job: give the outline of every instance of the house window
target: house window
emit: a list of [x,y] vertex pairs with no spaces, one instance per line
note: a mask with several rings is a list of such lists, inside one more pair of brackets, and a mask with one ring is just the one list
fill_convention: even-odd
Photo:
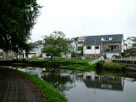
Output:
[[119,46],[117,45],[109,45],[109,52],[118,52],[119,50]]
[[91,49],[91,46],[87,46],[86,49]]
[[112,37],[108,37],[104,38],[101,38],[101,41],[108,41],[112,40]]
[[99,49],[99,46],[95,46],[95,49]]
[[105,41],[109,40],[109,38],[105,38]]
[[109,39],[110,40],[112,40],[111,36]]
[[128,45],[131,46],[131,42],[129,42]]
[[101,38],[101,41],[104,41],[104,38]]
[[113,50],[116,51],[118,51],[119,50],[119,46],[118,45],[114,45],[114,46]]

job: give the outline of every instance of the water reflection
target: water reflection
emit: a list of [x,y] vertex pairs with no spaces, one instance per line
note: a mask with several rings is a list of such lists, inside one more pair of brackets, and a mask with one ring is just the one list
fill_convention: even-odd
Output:
[[[77,71],[71,70],[57,69],[51,68],[53,69],[43,68],[36,68],[28,67],[24,69],[18,69],[35,75],[36,75],[44,80],[45,80],[50,83],[58,90],[64,95],[68,98],[68,102],[110,102],[135,102],[136,100],[135,93],[136,95],[136,81],[135,83],[136,77],[136,73],[134,72],[133,71],[130,75],[130,72],[126,72],[123,76],[121,72],[121,76],[117,76],[111,73],[97,73],[93,71],[87,72]],[[132,76],[132,78],[128,78],[128,76]]]
[[87,72],[83,74],[83,80],[85,84],[87,87],[88,88],[94,88],[103,89],[110,90],[123,91],[124,83],[124,78],[123,78],[116,76],[101,75],[97,75],[95,72]]
[[63,92],[69,90],[74,87],[72,84],[74,82],[73,77],[71,74],[65,72],[58,69],[59,70],[53,70],[55,69],[48,71],[50,70],[46,70],[46,72],[44,72],[44,75],[42,77],[43,79],[50,83],[58,90],[64,95],[66,94]]
[[31,74],[35,75],[50,83],[58,90],[64,94],[63,92],[69,90],[74,87],[77,87],[74,85],[75,81],[79,80],[83,82],[87,86],[85,87],[89,88],[103,89],[110,90],[123,91],[124,83],[124,78],[118,76],[106,75],[99,75],[92,71],[90,72],[84,72],[72,71],[60,69],[56,69],[52,68],[53,69],[38,68],[32,67],[34,68],[30,67],[28,67],[24,69],[19,69],[19,70],[30,73]]

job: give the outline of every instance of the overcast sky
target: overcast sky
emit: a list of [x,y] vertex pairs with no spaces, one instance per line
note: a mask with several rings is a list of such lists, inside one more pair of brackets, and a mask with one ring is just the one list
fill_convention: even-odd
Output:
[[36,41],[42,39],[44,35],[48,35],[52,32],[56,30],[61,31],[65,33],[67,37],[71,38],[71,37],[95,35],[110,34],[124,34],[125,38],[129,36],[136,36],[136,0],[38,0],[38,3],[43,6],[45,6],[40,10],[41,12],[39,17],[38,17],[36,22],[37,22],[32,31],[32,35],[31,37],[32,41]]

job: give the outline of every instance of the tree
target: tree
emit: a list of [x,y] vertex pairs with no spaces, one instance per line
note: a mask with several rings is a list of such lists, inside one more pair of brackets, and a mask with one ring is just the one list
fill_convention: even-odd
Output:
[[61,56],[62,53],[65,53],[70,52],[71,48],[71,43],[70,45],[71,41],[72,40],[70,40],[66,38],[65,39],[65,34],[63,32],[59,31],[54,31],[54,32],[49,35],[50,36],[45,36],[43,46],[44,46],[42,50],[43,53],[46,53],[47,56],[51,56],[51,60],[52,60],[54,56]]
[[25,54],[28,59],[28,55],[30,51],[34,49],[34,45],[32,43],[28,43],[25,48],[24,51],[25,49]]
[[0,5],[1,3],[0,10],[0,41],[1,41],[0,45],[0,49],[2,49],[6,51],[11,50],[15,52],[18,52],[24,50],[28,46],[27,41],[30,37],[30,33],[32,28],[35,23],[35,20],[38,15],[40,6],[37,4],[36,0],[0,0]]
[[136,47],[136,43],[133,43],[132,46],[135,47]]

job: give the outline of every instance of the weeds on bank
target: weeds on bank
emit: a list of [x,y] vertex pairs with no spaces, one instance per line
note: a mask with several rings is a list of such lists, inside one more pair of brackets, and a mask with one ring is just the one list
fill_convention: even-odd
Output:
[[100,61],[97,63],[96,64],[96,69],[107,70],[123,70],[124,69],[124,65],[120,63],[115,62],[111,62],[110,60],[110,62]]

